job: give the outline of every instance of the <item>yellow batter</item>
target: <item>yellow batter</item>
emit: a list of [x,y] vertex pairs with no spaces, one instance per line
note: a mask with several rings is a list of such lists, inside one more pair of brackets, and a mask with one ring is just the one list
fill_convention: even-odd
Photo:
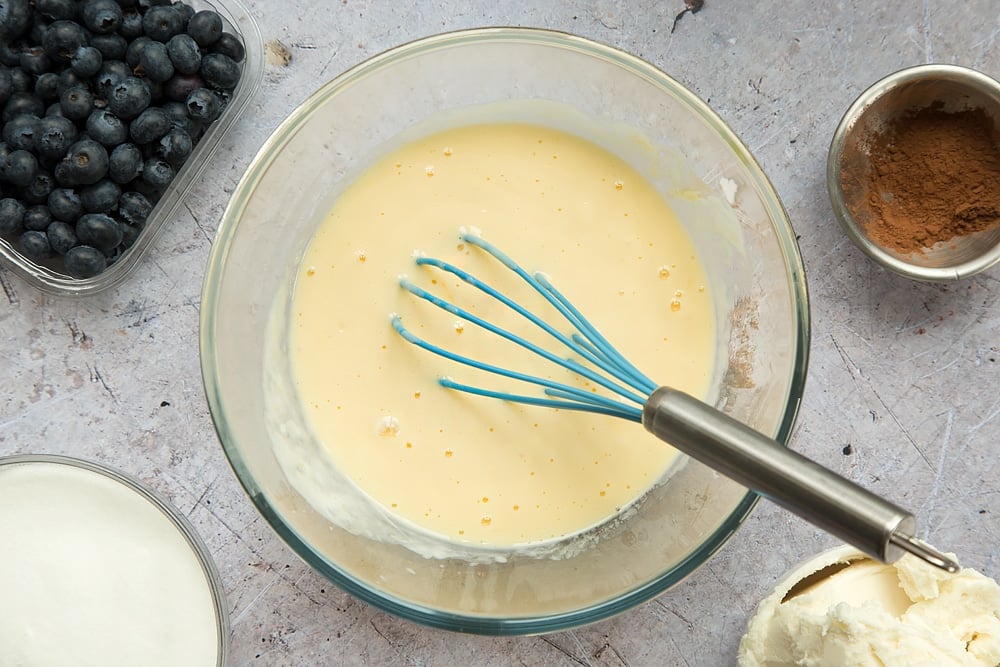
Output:
[[480,250],[458,242],[459,227],[474,228],[530,270],[543,270],[615,345],[654,380],[702,397],[707,390],[715,355],[715,323],[704,272],[691,243],[666,202],[634,169],[598,146],[562,131],[526,124],[487,124],[450,129],[404,146],[373,165],[340,196],[308,248],[298,274],[292,308],[291,353],[298,391],[314,430],[334,461],[364,492],[392,512],[439,536],[461,543],[501,547],[550,540],[582,531],[612,517],[664,476],[676,454],[637,424],[608,417],[516,405],[441,389],[436,380],[441,374],[482,386],[513,388],[508,384],[449,362],[402,341],[390,326],[389,313],[400,313],[408,329],[443,347],[528,372],[573,382],[570,375],[418,300],[397,286],[400,275],[512,328],[525,326],[449,276],[412,263],[415,251],[454,262],[544,314],[538,298]]

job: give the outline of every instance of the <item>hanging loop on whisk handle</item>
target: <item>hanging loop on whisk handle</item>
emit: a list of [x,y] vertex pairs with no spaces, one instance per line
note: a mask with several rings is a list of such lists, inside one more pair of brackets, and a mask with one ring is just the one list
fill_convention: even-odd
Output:
[[957,571],[957,563],[913,537],[915,520],[912,514],[741,423],[718,410],[683,392],[662,386],[652,393],[643,408],[642,423],[654,435],[733,480],[765,497],[813,524],[883,562],[892,563],[908,551],[944,570]]

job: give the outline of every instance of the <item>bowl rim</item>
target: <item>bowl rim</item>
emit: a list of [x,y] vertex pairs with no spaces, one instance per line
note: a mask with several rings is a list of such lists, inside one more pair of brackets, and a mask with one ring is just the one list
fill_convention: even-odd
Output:
[[744,165],[770,219],[785,223],[772,227],[783,257],[795,324],[793,358],[784,409],[773,437],[786,446],[801,403],[808,364],[810,333],[810,311],[804,267],[790,219],[771,182],[750,151],[714,110],[686,87],[650,63],[618,49],[581,36],[549,29],[518,27],[483,27],[444,32],[394,46],[356,65],[323,84],[281,122],[254,157],[237,186],[222,217],[208,260],[202,295],[200,345],[203,384],[219,440],[239,482],[273,530],[303,560],[343,590],[377,608],[422,625],[459,632],[490,635],[518,635],[546,633],[573,628],[607,619],[652,599],[685,579],[721,548],[749,516],[760,497],[748,489],[720,526],[682,561],[650,581],[607,600],[571,611],[516,617],[444,612],[376,590],[350,576],[330,563],[286,524],[253,478],[229,434],[228,418],[214,362],[216,323],[213,314],[220,296],[219,287],[224,265],[252,189],[271,164],[277,153],[291,140],[295,128],[311,116],[325,100],[367,74],[416,55],[475,43],[506,44],[528,43],[569,50],[616,65],[628,73],[651,82],[686,105],[718,134]]
[[979,273],[1000,262],[1000,243],[973,259],[948,267],[924,267],[906,261],[888,252],[868,238],[847,208],[841,184],[841,158],[849,135],[864,112],[878,99],[903,85],[933,78],[945,79],[969,85],[979,91],[989,91],[1000,102],[1000,82],[981,71],[958,65],[930,63],[900,69],[880,79],[863,91],[845,111],[834,133],[828,151],[826,180],[828,195],[836,218],[844,232],[857,247],[874,262],[902,276],[928,282],[953,282]]

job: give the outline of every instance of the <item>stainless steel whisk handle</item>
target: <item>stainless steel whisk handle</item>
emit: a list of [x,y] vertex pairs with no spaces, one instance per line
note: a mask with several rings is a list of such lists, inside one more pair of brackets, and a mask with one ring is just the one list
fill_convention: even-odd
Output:
[[667,387],[661,387],[652,393],[643,408],[642,422],[645,428],[662,440],[742,485],[747,487],[838,538],[883,562],[892,563],[908,551],[937,567],[954,572],[960,567],[953,559],[914,537],[915,520],[912,514],[741,423],[718,410],[687,394]]

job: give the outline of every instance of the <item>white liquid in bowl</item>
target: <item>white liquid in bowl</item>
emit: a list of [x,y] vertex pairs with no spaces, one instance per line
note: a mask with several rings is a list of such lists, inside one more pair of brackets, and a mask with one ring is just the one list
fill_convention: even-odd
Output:
[[148,498],[118,480],[94,470],[50,459],[0,463],[0,665],[43,667],[107,667],[112,665],[210,667],[220,663],[220,633],[213,593],[202,562],[176,524]]

